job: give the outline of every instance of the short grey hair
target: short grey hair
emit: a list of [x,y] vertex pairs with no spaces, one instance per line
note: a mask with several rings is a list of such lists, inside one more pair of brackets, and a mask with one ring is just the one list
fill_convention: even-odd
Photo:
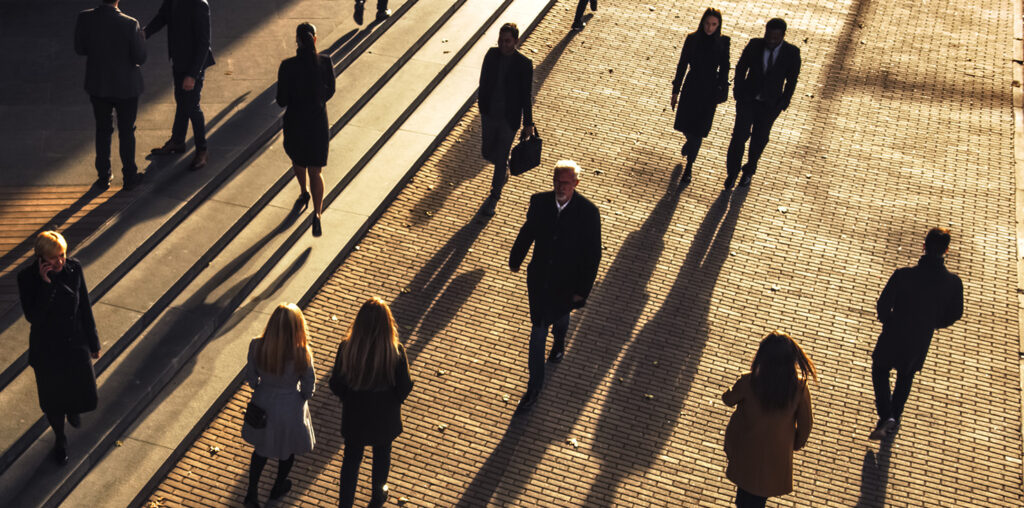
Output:
[[574,174],[574,176],[578,181],[582,175],[583,171],[580,165],[575,162],[576,161],[565,159],[567,160],[560,160],[555,164],[554,173],[556,176],[559,171],[571,170]]

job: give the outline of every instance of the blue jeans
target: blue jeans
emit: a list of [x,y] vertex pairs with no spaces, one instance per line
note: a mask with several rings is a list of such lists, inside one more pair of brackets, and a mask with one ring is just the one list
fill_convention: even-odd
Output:
[[551,323],[534,323],[531,330],[528,355],[529,380],[527,388],[528,391],[539,392],[543,385],[545,374],[545,347],[549,328],[553,328],[551,333],[554,337],[553,351],[564,350],[565,340],[569,325],[569,314],[568,312]]

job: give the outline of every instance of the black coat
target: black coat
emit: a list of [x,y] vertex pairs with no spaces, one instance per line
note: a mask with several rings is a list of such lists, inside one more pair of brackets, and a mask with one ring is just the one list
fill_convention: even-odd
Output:
[[284,139],[284,149],[295,165],[322,167],[326,165],[330,138],[326,102],[335,94],[335,77],[330,56],[316,55],[316,67],[309,62],[309,54],[301,55],[283,60],[279,68],[276,101],[281,107],[286,107],[283,121]]
[[478,104],[481,115],[489,117],[499,115],[505,119],[512,131],[519,130],[520,118],[523,126],[534,126],[532,115],[532,92],[533,70],[532,60],[516,51],[511,56],[512,60],[505,85],[505,111],[490,111],[494,94],[498,92],[499,86],[498,80],[500,51],[498,47],[491,47],[485,55],[481,71],[478,98]]
[[[583,306],[594,284],[601,257],[601,232],[600,215],[597,207],[579,193],[575,193],[564,210],[558,214],[554,191],[535,194],[531,197],[526,221],[520,230],[511,250],[509,264],[513,270],[518,270],[532,244],[534,248],[532,257],[527,269],[527,281],[531,319],[533,323],[549,323],[572,310]],[[573,294],[581,296],[584,300],[575,304],[572,299]]]
[[359,445],[387,445],[402,433],[401,405],[410,393],[414,384],[411,378],[405,348],[399,344],[400,361],[396,364],[395,377],[396,385],[378,390],[354,390],[349,387],[345,373],[341,371],[340,347],[329,382],[329,387],[342,403],[342,435],[347,442]]
[[796,46],[783,41],[773,66],[765,73],[763,58],[766,42],[761,38],[754,38],[745,47],[736,66],[734,81],[734,97],[736,101],[753,101],[760,94],[762,101],[778,111],[787,109],[794,93],[801,66],[800,50]]
[[878,299],[877,306],[878,319],[884,325],[873,353],[875,360],[891,360],[900,370],[911,369],[916,372],[922,368],[935,329],[948,327],[961,318],[963,311],[963,287],[960,278],[946,269],[940,256],[926,255],[921,257],[917,266],[898,269],[893,273]]
[[172,64],[172,70],[176,73],[183,73],[197,79],[205,68],[214,65],[211,44],[210,8],[207,0],[163,0],[157,14],[147,25],[144,30],[147,39],[164,27],[168,27],[168,54]]
[[51,283],[46,283],[38,273],[38,261],[17,273],[19,295],[25,317],[30,324],[29,347],[29,364],[34,368],[41,409],[45,412],[81,413],[95,409],[97,404],[96,382],[90,355],[99,351],[100,345],[81,265],[77,260],[68,258],[61,273],[50,273]]
[[143,91],[143,80],[140,66],[146,61],[147,55],[144,36],[137,21],[111,5],[105,4],[79,13],[76,23],[74,37],[76,53],[87,57],[85,80],[85,89],[92,97],[109,98],[137,98]]
[[706,137],[710,131],[717,105],[728,98],[728,85],[730,46],[730,39],[726,36],[708,36],[701,29],[688,35],[683,46],[672,85],[672,94],[680,93],[674,125],[675,130],[682,132],[689,136]]

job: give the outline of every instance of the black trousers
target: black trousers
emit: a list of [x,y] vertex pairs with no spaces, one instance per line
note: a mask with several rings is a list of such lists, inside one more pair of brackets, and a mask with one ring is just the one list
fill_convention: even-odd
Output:
[[748,492],[741,488],[737,488],[737,493],[735,503],[738,508],[764,508],[766,505],[767,497],[757,496]]
[[111,142],[114,129],[114,115],[116,111],[117,128],[119,140],[119,152],[122,165],[123,176],[127,178],[137,174],[137,166],[135,162],[135,123],[137,115],[138,98],[105,98],[90,96],[96,125],[95,144],[96,155],[95,164],[98,176],[105,177],[111,173]]
[[596,0],[579,0],[574,19],[574,24],[577,24],[581,22],[583,13],[588,2],[589,2],[591,6],[591,10],[597,10],[597,4]]
[[515,137],[516,129],[512,127],[501,117],[482,116],[482,142],[481,151],[484,158],[494,164],[494,170],[491,187],[491,197],[500,198],[502,190],[508,178],[508,164],[509,156]]
[[[339,508],[349,508],[353,506],[360,465],[363,457],[365,445],[357,443],[346,442],[340,476]],[[374,494],[387,482],[390,468],[391,456],[391,443],[373,446],[373,460],[371,478],[371,484]]]
[[[875,395],[876,408],[879,418],[879,422],[883,422],[890,418],[899,421],[909,396],[916,371],[910,368],[901,368],[890,358],[874,358],[872,364],[872,378]],[[890,394],[889,374],[892,369],[897,369],[897,375],[895,385]]]
[[[736,101],[736,114],[734,127],[730,143],[728,148],[726,164],[728,177],[734,177],[740,173],[741,169],[745,175],[753,176],[762,153],[768,142],[771,129],[781,111],[760,101],[754,100]],[[748,139],[750,143],[746,164],[742,165],[743,156]]]
[[205,121],[204,115],[200,105],[201,94],[204,78],[202,71],[195,81],[195,87],[189,91],[185,91],[182,86],[186,73],[174,72],[174,96],[176,104],[176,109],[172,129],[171,142],[176,143],[184,143],[186,138],[188,125],[191,121],[197,151],[207,149]]

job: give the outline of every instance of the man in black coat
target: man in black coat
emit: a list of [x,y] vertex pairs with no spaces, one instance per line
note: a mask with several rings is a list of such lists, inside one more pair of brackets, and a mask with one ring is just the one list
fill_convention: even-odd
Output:
[[495,165],[490,194],[483,210],[484,215],[493,215],[507,177],[508,158],[516,132],[522,120],[521,139],[536,134],[532,116],[532,94],[533,66],[532,61],[517,50],[519,31],[515,23],[505,23],[499,30],[498,47],[489,49],[484,58],[480,78],[478,101],[482,122],[482,156]]
[[[945,268],[943,257],[950,243],[950,234],[947,228],[933,228],[927,234],[924,245],[924,253],[917,266],[898,269],[893,273],[878,299],[877,306],[878,320],[884,325],[872,355],[872,373],[876,406],[879,418],[876,428],[870,435],[871,439],[877,440],[889,437],[896,431],[915,375],[922,368],[935,329],[946,328],[959,320],[963,312],[963,287],[960,278]],[[894,391],[890,394],[889,376],[892,369],[898,371]]]
[[[734,127],[727,154],[727,176],[724,189],[731,190],[741,169],[743,174],[738,185],[742,187],[749,186],[761,155],[769,140],[770,131],[779,114],[789,106],[794,93],[801,65],[800,49],[784,41],[787,26],[784,20],[775,17],[766,24],[765,38],[753,38],[744,49],[736,66],[734,81],[734,97],[736,101],[736,114]],[[741,166],[744,150],[749,139],[750,143],[747,163]]]
[[557,163],[554,172],[554,191],[539,193],[531,197],[526,222],[521,228],[511,250],[509,264],[511,271],[517,273],[532,243],[534,250],[527,271],[527,284],[532,327],[529,344],[528,362],[530,377],[527,390],[517,409],[517,413],[525,412],[535,403],[545,378],[544,351],[549,328],[553,327],[554,342],[549,358],[553,364],[562,360],[571,310],[583,307],[595,281],[601,256],[601,229],[599,212],[596,206],[575,190],[582,170],[574,161],[563,160]]
[[74,39],[76,53],[87,57],[86,66],[85,89],[90,96],[96,124],[96,155],[95,164],[98,175],[96,186],[107,189],[111,180],[110,146],[113,129],[113,114],[116,110],[120,157],[125,190],[134,188],[141,180],[135,161],[135,121],[137,116],[138,98],[143,90],[143,81],[140,67],[146,60],[145,38],[136,19],[122,13],[118,8],[118,0],[103,0],[102,4],[94,8],[80,12],[76,22]]
[[181,153],[185,152],[185,141],[189,120],[192,125],[196,150],[190,169],[197,170],[207,165],[207,146],[205,120],[200,104],[205,69],[214,64],[211,46],[210,9],[207,0],[163,0],[158,12],[145,28],[146,39],[166,26],[168,30],[168,52],[172,65],[176,108],[171,137],[162,147],[155,148],[150,152],[156,155]]

